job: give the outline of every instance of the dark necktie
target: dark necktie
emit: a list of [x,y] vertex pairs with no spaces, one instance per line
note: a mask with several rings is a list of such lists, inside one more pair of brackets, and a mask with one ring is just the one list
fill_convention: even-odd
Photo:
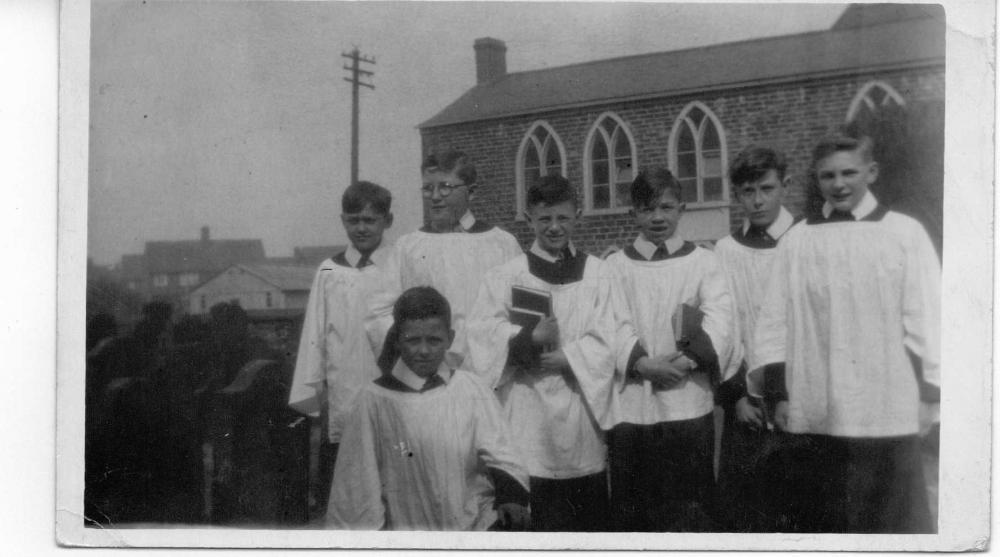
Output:
[[362,254],[356,266],[357,269],[361,269],[367,266],[372,264],[370,258],[370,254]]
[[851,212],[847,211],[837,210],[833,210],[827,219],[826,218],[827,222],[847,222],[856,220],[854,216]]
[[650,260],[655,261],[665,260],[665,259],[669,258],[669,252],[666,247],[665,243],[660,243],[657,247],[652,256]]
[[440,387],[445,385],[445,383],[441,376],[435,373],[426,380],[425,383],[419,392],[425,392],[435,388]]

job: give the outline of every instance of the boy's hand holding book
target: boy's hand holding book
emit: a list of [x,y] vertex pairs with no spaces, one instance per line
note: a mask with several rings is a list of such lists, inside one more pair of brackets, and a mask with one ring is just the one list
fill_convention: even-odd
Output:
[[558,344],[559,340],[559,327],[556,318],[551,316],[541,318],[535,326],[531,334],[532,342],[537,345],[546,346],[554,346]]

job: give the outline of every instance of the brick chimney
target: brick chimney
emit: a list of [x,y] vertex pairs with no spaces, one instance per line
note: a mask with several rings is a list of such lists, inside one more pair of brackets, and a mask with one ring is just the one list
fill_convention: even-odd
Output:
[[506,65],[506,46],[504,42],[498,39],[486,37],[476,39],[474,45],[476,61],[477,85],[487,83],[502,77],[507,74]]
[[204,243],[208,243],[210,240],[210,230],[208,226],[201,226],[201,241]]

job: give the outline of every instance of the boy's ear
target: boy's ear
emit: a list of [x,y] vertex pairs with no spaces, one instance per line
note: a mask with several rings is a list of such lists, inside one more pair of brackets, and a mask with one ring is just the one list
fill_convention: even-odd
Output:
[[578,208],[577,208],[575,213],[575,217],[576,219],[580,219],[582,216],[582,209]]
[[450,348],[454,340],[455,336],[455,330],[450,328],[449,327],[448,336],[448,348]]
[[869,163],[869,169],[867,185],[871,185],[877,180],[879,173],[879,167],[878,162],[874,161]]
[[530,224],[534,221],[533,220],[529,211],[525,209],[522,213],[526,221]]
[[686,209],[686,203],[682,202],[678,204],[678,213],[683,213]]
[[786,175],[783,179],[781,183],[782,187],[786,189],[790,187],[791,183],[791,176]]
[[385,228],[389,228],[393,225],[394,216],[392,212],[388,212],[385,216],[385,224],[386,222]]
[[477,186],[475,185],[469,185],[468,188],[468,194],[467,198],[470,202],[472,201],[476,198]]

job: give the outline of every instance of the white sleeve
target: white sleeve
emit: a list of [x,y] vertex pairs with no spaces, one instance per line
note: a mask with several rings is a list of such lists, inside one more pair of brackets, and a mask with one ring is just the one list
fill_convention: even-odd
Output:
[[328,527],[334,529],[367,530],[380,530],[385,524],[385,507],[383,502],[377,444],[378,433],[375,428],[372,404],[366,393],[362,393],[348,418],[338,450],[326,519]]
[[606,263],[608,269],[614,278],[611,282],[611,306],[614,312],[616,325],[615,346],[616,360],[614,381],[620,388],[624,388],[628,363],[631,355],[641,340],[635,327],[630,306],[626,297],[625,290],[621,285],[624,279],[618,272],[619,267],[613,258]]
[[903,289],[902,320],[904,335],[904,345],[922,360],[923,380],[932,385],[940,387],[940,344],[941,288],[940,263],[929,237],[921,224],[913,221],[913,229],[906,234],[909,244],[906,254],[907,259]]
[[473,401],[476,412],[475,437],[475,445],[478,456],[485,466],[499,469],[505,472],[520,483],[525,490],[529,490],[529,477],[522,458],[517,452],[513,444],[508,424],[502,413],[499,401],[487,387],[479,381],[476,391],[477,400]]
[[509,341],[520,332],[520,327],[510,323],[507,296],[510,286],[510,281],[499,267],[495,267],[486,273],[466,323],[468,361],[465,365],[494,388],[500,385],[508,355]]
[[377,285],[368,302],[368,315],[363,324],[376,362],[382,351],[386,336],[393,323],[392,312],[394,303],[402,292],[401,273],[400,249],[398,245],[392,247],[386,259],[385,265],[376,275]]
[[704,316],[702,328],[710,338],[718,360],[720,379],[722,382],[730,377],[730,370],[734,375],[736,370],[730,364],[734,355],[733,333],[736,318],[732,294],[718,258],[713,252],[706,252],[705,269],[699,287],[700,308]]
[[786,362],[787,326],[787,297],[789,286],[790,260],[791,254],[788,248],[791,238],[785,238],[778,246],[774,264],[767,279],[767,287],[754,329],[754,346],[749,348],[748,375],[748,390],[751,395],[759,396],[763,393],[755,392],[753,386],[758,384],[759,372],[765,365]]
[[325,381],[325,342],[326,310],[324,281],[325,273],[322,265],[315,274],[306,308],[297,355],[295,368],[289,395],[289,406],[295,410],[313,417],[319,417],[322,403],[320,396],[323,390]]
[[[595,318],[586,331],[578,338],[561,346],[583,395],[601,429],[610,429],[615,423],[618,413],[615,406],[618,401],[614,391],[616,362],[619,354],[616,350],[619,332],[617,326],[613,292],[615,283],[610,274],[602,270],[598,287],[597,299],[593,301]],[[606,263],[594,258],[601,266]]]

